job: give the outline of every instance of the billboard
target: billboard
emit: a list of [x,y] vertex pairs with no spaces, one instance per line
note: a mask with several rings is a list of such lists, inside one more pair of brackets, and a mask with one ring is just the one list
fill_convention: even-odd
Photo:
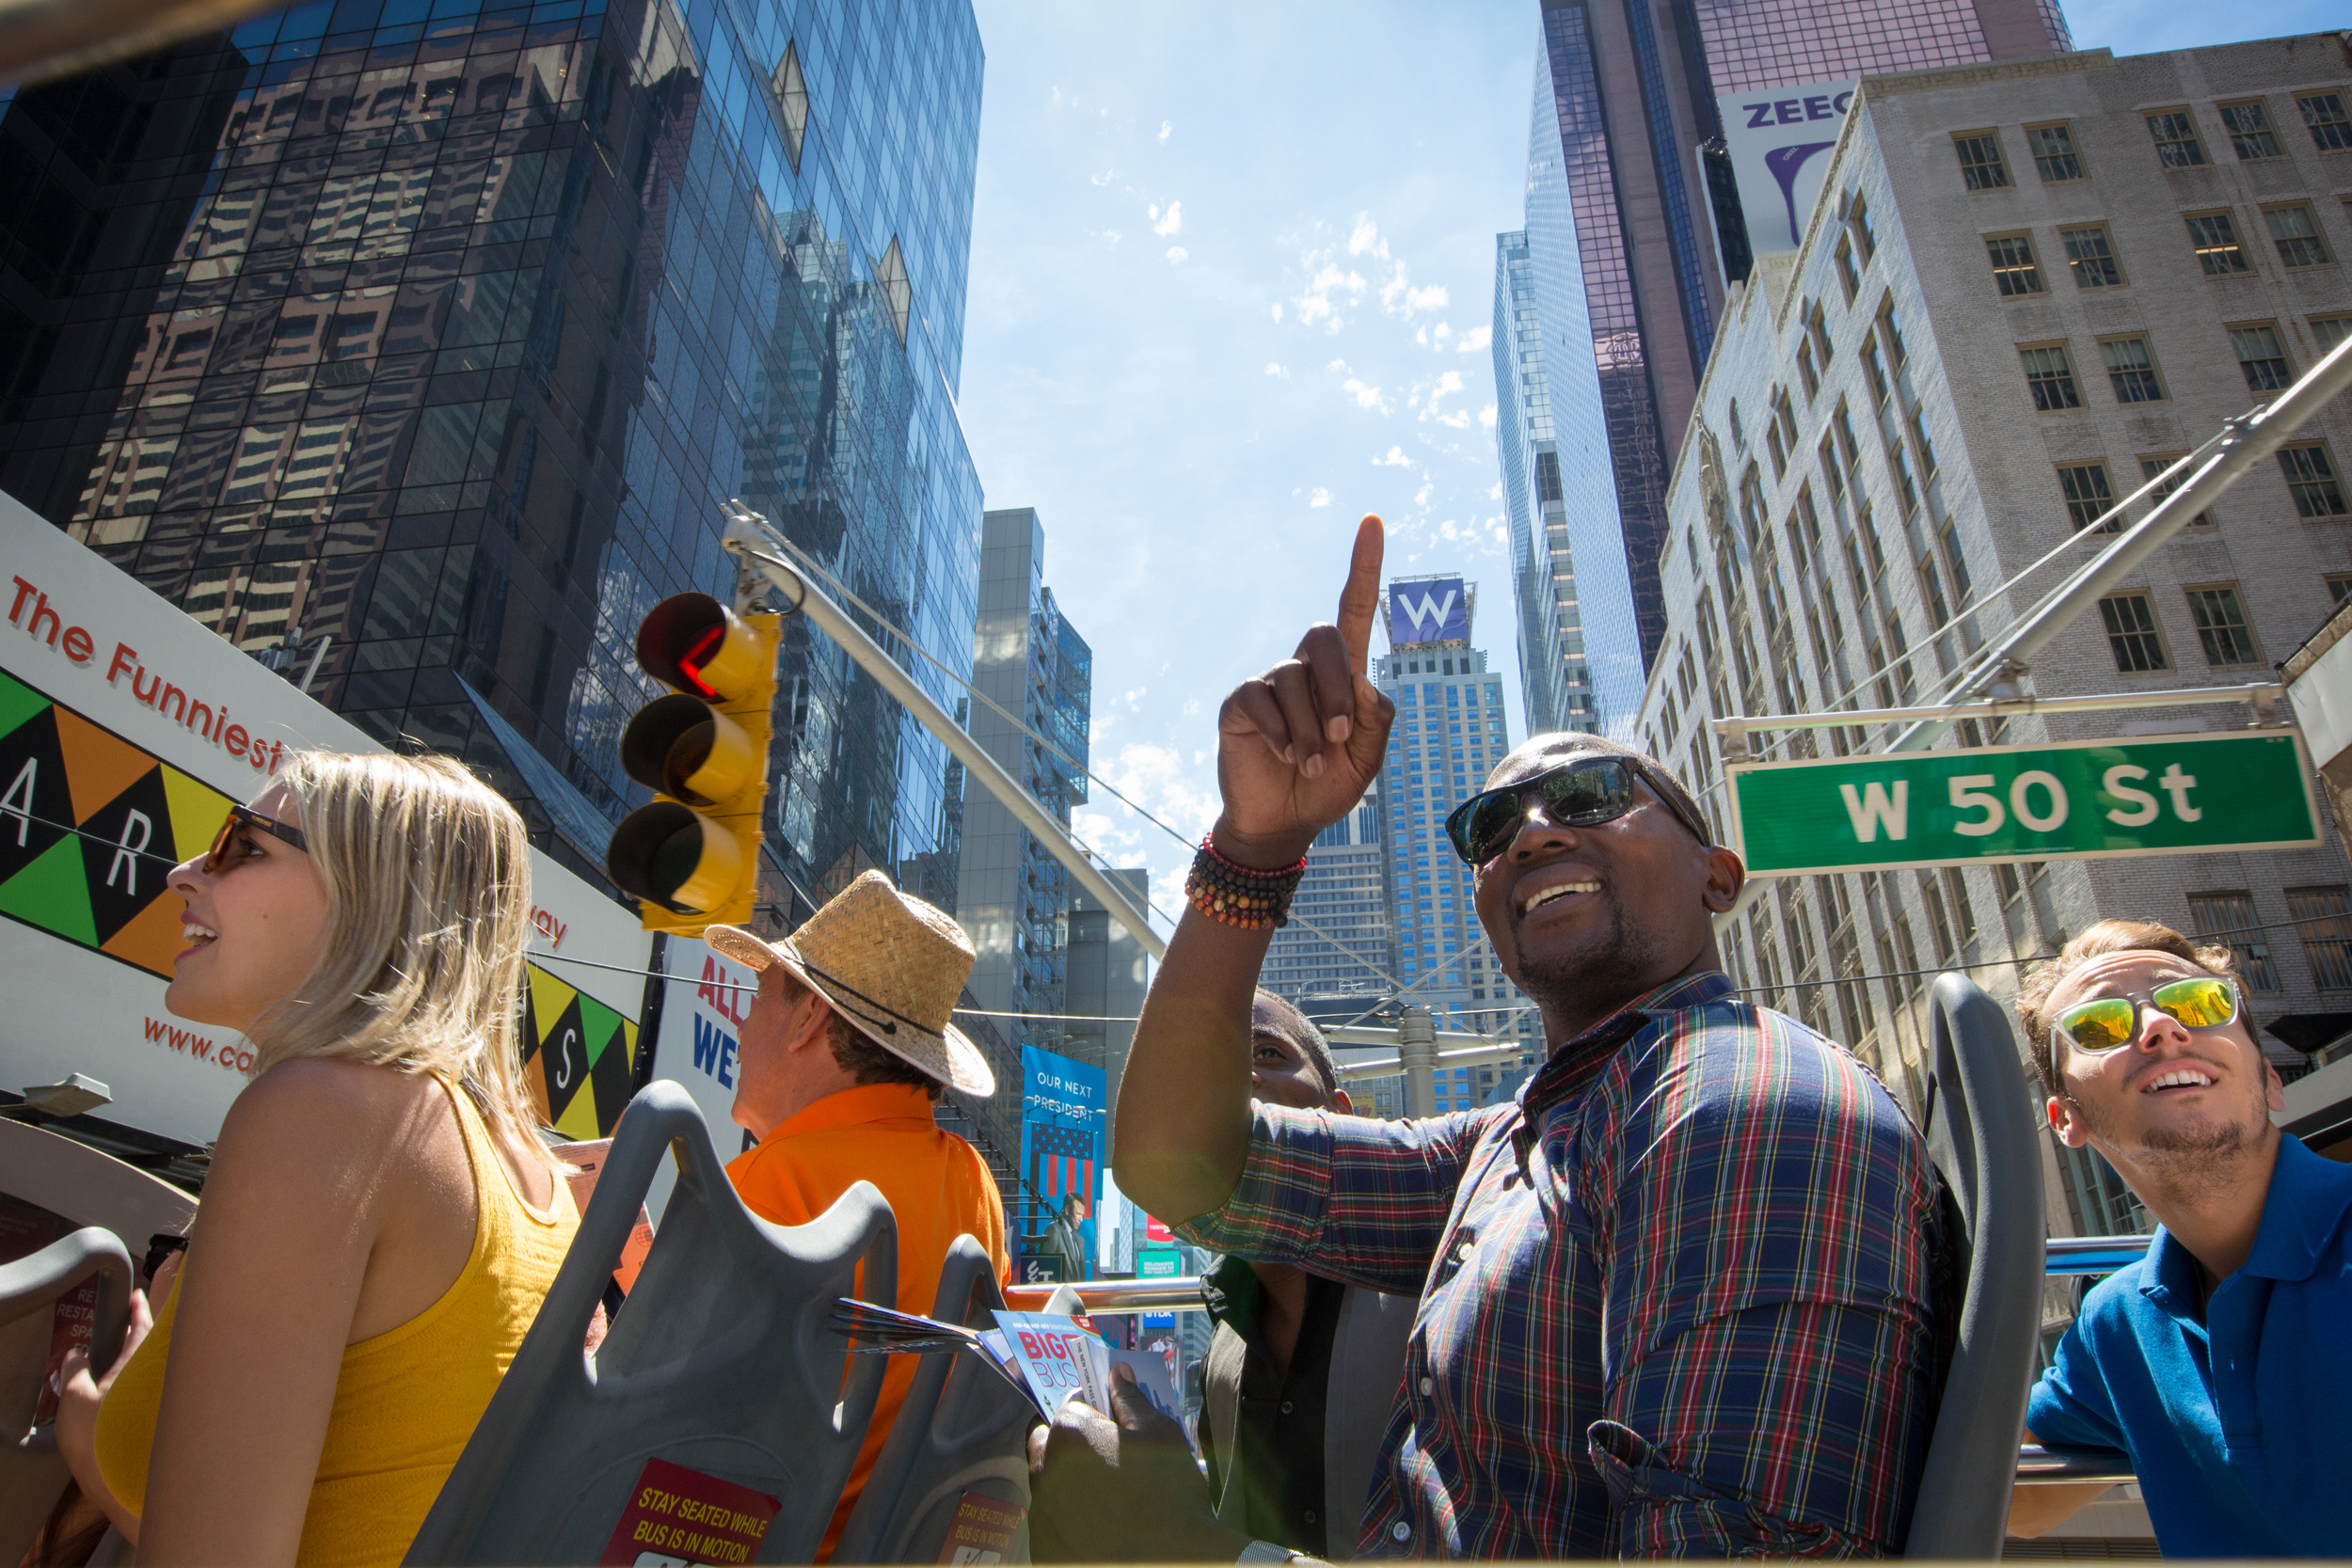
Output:
[[[0,1024],[0,1086],[15,1092],[80,1072],[107,1085],[111,1100],[94,1117],[188,1145],[211,1143],[254,1057],[242,1037],[172,1016],[162,1000],[180,948],[183,903],[164,886],[170,865],[204,850],[233,802],[252,800],[291,752],[306,748],[379,752],[377,742],[15,500],[0,493],[0,974],[12,983]],[[563,959],[643,971],[649,941],[627,909],[534,851],[532,956],[524,1017],[526,1075],[555,1127],[575,1139],[600,1137],[616,1118],[633,1082],[644,978]]]
[[1031,1046],[1023,1046],[1022,1171],[1029,1192],[1047,1200],[1057,1216],[1069,1198],[1075,1196],[1082,1205],[1080,1232],[1084,1256],[1092,1257],[1095,1250],[1091,1210],[1103,1157],[1107,1088],[1105,1069]]
[[1390,583],[1388,614],[1390,641],[1392,646],[1442,641],[1468,641],[1470,625],[1470,596],[1461,577],[1443,577]]
[[1752,255],[1759,257],[1796,250],[1859,82],[1850,79],[1718,97],[1726,150],[1734,168]]

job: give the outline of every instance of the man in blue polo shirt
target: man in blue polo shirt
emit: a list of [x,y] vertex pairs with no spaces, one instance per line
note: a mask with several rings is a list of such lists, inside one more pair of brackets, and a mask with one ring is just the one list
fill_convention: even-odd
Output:
[[[2027,1438],[2061,1448],[2120,1449],[2129,1454],[2166,1556],[2341,1555],[2352,1550],[2352,1166],[2326,1161],[2274,1127],[2267,1113],[2284,1108],[2280,1081],[2261,1055],[2227,949],[2201,949],[2162,925],[2109,921],[2091,926],[2026,983],[2018,1007],[2046,1090],[2051,1128],[2070,1148],[2096,1148],[2160,1223],[2148,1257],[2096,1286],[2030,1398]],[[2097,1486],[2019,1488],[2010,1533],[2038,1535],[2098,1494]]]

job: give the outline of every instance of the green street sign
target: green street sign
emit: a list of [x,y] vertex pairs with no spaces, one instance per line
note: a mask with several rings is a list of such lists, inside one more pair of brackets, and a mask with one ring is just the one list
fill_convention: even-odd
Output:
[[1174,1278],[1182,1275],[1182,1255],[1175,1248],[1162,1249],[1138,1249],[1136,1255],[1136,1277],[1141,1278]]
[[2090,859],[2310,847],[2320,843],[2319,818],[2299,733],[2282,729],[1897,753],[1729,767],[1734,840],[1753,875],[1771,876],[2027,860]]

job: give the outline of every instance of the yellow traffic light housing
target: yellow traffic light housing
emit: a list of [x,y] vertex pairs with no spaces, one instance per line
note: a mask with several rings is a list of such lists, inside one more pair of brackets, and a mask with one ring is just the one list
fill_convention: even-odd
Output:
[[746,924],[750,918],[761,835],[781,617],[771,613],[739,616],[711,595],[686,593],[660,601],[640,626],[636,652],[641,668],[678,690],[649,705],[632,719],[621,741],[621,761],[629,777],[658,792],[658,799],[622,820],[608,846],[607,868],[615,884],[641,900],[643,928],[693,934],[710,924]]

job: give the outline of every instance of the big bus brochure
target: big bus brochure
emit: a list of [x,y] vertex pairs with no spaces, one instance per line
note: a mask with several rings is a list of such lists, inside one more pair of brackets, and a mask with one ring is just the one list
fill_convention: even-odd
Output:
[[969,1351],[1025,1396],[1043,1419],[1051,1420],[1064,1401],[1075,1395],[1099,1412],[1112,1412],[1110,1386],[1114,1369],[1123,1364],[1132,1370],[1137,1387],[1157,1410],[1183,1424],[1165,1357],[1154,1352],[1113,1348],[1080,1318],[1059,1314],[993,1311],[994,1328],[976,1329],[844,1296],[834,1318],[834,1328],[855,1340],[853,1354],[890,1354]]

